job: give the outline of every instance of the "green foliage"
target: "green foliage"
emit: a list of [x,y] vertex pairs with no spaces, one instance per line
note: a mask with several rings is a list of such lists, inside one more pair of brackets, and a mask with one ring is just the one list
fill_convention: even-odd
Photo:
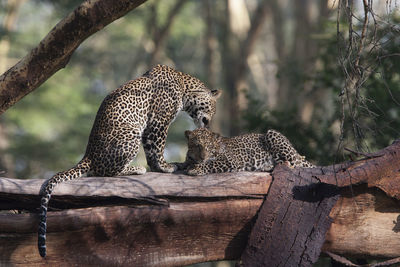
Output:
[[15,158],[16,172],[19,177],[34,176],[40,175],[48,169],[55,170],[75,164],[83,154],[92,123],[94,119],[96,110],[100,103],[103,96],[87,90],[90,86],[89,81],[83,77],[79,80],[74,79],[81,74],[78,68],[68,68],[57,74],[45,83],[42,87],[23,99],[7,111],[5,121],[9,133],[13,133],[13,139],[7,152]]
[[297,109],[293,109],[281,111],[268,111],[260,100],[253,97],[249,97],[249,107],[243,116],[246,121],[249,132],[265,132],[269,129],[275,129],[285,134],[293,143],[297,150],[308,158],[322,165],[330,164],[336,160],[341,160],[342,158],[335,159],[336,139],[333,132],[330,130],[331,120],[319,120],[319,130],[303,123],[297,119]]
[[[293,107],[289,105],[277,110],[268,110],[264,102],[256,95],[249,95],[249,109],[243,114],[249,130],[263,132],[271,128],[276,129],[287,135],[290,140],[295,140],[295,147],[302,153],[319,164],[324,165],[344,160],[343,147],[355,148],[355,142],[352,124],[356,123],[359,130],[358,135],[362,138],[362,142],[367,151],[375,151],[388,145],[395,139],[399,137],[400,121],[400,61],[396,59],[400,53],[400,34],[389,25],[378,29],[377,35],[381,41],[382,47],[362,55],[363,59],[377,63],[373,73],[365,82],[360,90],[360,104],[356,107],[357,115],[354,122],[345,106],[345,119],[343,125],[343,145],[338,149],[340,130],[340,121],[342,117],[342,107],[340,94],[345,82],[343,71],[338,63],[339,52],[336,33],[336,23],[331,22],[325,25],[325,35],[319,36],[320,48],[315,72],[311,74],[305,72],[294,62],[288,66],[280,69],[279,78],[289,79],[293,87],[293,95],[301,91],[304,83],[311,82],[315,91],[323,92],[329,96],[324,101],[317,104],[311,122],[307,124],[301,121],[298,115],[302,103],[297,103]],[[398,22],[399,18],[395,16],[391,18],[394,25]]]
[[[153,23],[162,26],[165,22],[168,12],[176,1],[157,1],[150,3],[155,5],[157,12],[157,21],[148,21],[151,14],[151,5],[147,3],[88,38],[75,52],[66,68],[58,72],[37,89],[8,110],[2,117],[1,123],[7,130],[9,147],[6,151],[0,151],[12,159],[15,176],[21,178],[47,178],[56,172],[70,167],[77,163],[83,155],[94,119],[98,108],[105,95],[127,81],[136,78],[147,70],[148,46],[153,37],[151,29]],[[16,30],[8,34],[12,45],[8,55],[11,65],[24,56],[50,31],[53,26],[76,7],[82,1],[29,1],[20,8]],[[195,48],[198,41],[195,37],[201,35],[204,28],[201,17],[196,14],[199,3],[189,1],[177,16],[172,32],[167,39],[164,61],[158,63],[171,65],[197,76],[201,76],[202,72],[191,60],[199,60],[202,56]],[[193,122],[185,116],[179,116],[170,128],[167,142],[166,159],[172,161],[184,160],[186,141],[183,134],[184,130],[194,128]],[[142,150],[137,160],[139,164],[146,164]],[[4,10],[0,10],[0,18],[5,15]],[[190,25],[195,20],[196,26]]]
[[[374,148],[386,146],[400,136],[400,62],[399,58],[400,54],[400,37],[398,28],[394,31],[388,26],[377,33],[384,42],[381,51],[375,52],[371,55],[373,59],[378,61],[378,66],[371,77],[367,80],[364,86],[365,90],[364,96],[365,98],[367,109],[362,111],[364,115],[363,122],[365,126],[372,129],[366,136],[369,146]],[[400,16],[395,16],[393,19],[393,25],[399,25],[400,20]]]
[[[0,123],[7,129],[9,148],[0,152],[11,157],[17,177],[48,177],[57,171],[69,168],[78,161],[85,151],[86,144],[98,106],[106,94],[128,80],[136,78],[147,70],[155,29],[163,26],[175,1],[150,1],[88,38],[74,53],[68,65],[5,113]],[[291,57],[290,62],[278,62],[279,68],[278,78],[290,84],[290,98],[285,105],[275,110],[268,110],[256,90],[249,91],[249,109],[243,115],[247,123],[246,132],[262,132],[273,127],[287,135],[301,153],[322,165],[345,159],[342,149],[337,153],[340,132],[341,105],[339,96],[344,84],[343,70],[338,64],[338,46],[336,34],[336,22],[326,21],[321,34],[310,36],[319,42],[315,70],[311,73],[305,71],[295,57]],[[389,144],[398,134],[400,127],[399,111],[400,93],[400,61],[383,55],[399,53],[399,34],[389,28],[383,28],[376,34],[386,42],[379,53],[364,55],[380,63],[371,77],[363,85],[361,92],[365,105],[359,109],[358,123],[364,130],[364,142],[370,150],[377,150]],[[177,16],[163,49],[160,63],[170,65],[198,77],[207,83],[203,63],[205,52],[203,4],[196,1],[187,1]],[[11,66],[28,53],[51,29],[60,20],[76,7],[81,1],[37,1],[26,1],[21,7],[15,31],[6,33],[12,45],[8,54],[8,60]],[[179,116],[170,128],[167,142],[166,159],[172,161],[184,160],[186,142],[183,131],[194,127],[193,122],[185,116]],[[299,96],[304,94],[304,84],[312,84],[310,95],[321,92],[324,97],[317,101],[310,123],[301,122],[299,111],[303,104]],[[347,115],[344,124],[344,146],[353,147],[352,121]],[[216,53],[217,57],[219,76],[223,76],[221,54]],[[220,13],[224,11],[225,3],[217,1],[213,7]],[[0,1],[0,22],[5,14],[4,3]],[[217,41],[224,37],[216,24]],[[144,164],[142,152],[138,164]],[[218,84],[219,88],[226,89],[227,85]],[[399,18],[393,18],[395,24]],[[223,106],[229,108],[229,102]]]

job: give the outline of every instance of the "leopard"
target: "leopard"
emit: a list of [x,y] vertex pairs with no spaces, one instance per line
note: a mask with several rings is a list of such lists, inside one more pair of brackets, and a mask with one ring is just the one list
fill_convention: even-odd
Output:
[[287,137],[276,130],[272,129],[263,134],[250,133],[233,137],[225,137],[206,128],[199,128],[193,131],[185,131],[185,136],[188,142],[188,149],[185,162],[179,165],[180,170],[184,171],[189,175],[196,176],[214,173],[249,171],[271,172],[275,166],[282,163],[286,164],[291,168],[299,167],[308,168],[313,168],[316,166],[305,159],[305,157],[299,154]]
[[128,81],[107,95],[102,102],[96,115],[89,138],[84,156],[75,166],[68,170],[57,173],[43,184],[39,193],[41,199],[39,213],[38,246],[39,253],[42,257],[46,257],[46,245],[47,211],[50,198],[55,187],[63,182],[85,176],[120,176],[145,174],[146,170],[144,166],[131,166],[131,163],[138,153],[140,144],[142,144],[148,165],[151,171],[170,173],[174,172],[178,167],[174,164],[167,163],[164,158],[164,148],[169,127],[180,111],[185,111],[193,120],[196,127],[209,127],[212,118],[216,112],[216,102],[221,94],[221,90],[210,89],[198,79],[188,74],[183,73],[165,65],[157,65],[136,79]]

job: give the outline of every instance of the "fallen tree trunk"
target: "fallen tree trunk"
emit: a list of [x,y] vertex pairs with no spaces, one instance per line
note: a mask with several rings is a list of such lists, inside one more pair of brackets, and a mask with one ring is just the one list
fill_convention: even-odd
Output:
[[245,245],[250,228],[250,223],[262,201],[261,199],[245,200],[223,200],[211,203],[207,202],[190,203],[186,202],[171,203],[170,207],[160,206],[131,207],[125,206],[101,207],[50,212],[48,216],[48,230],[47,239],[48,255],[44,260],[38,255],[37,246],[37,217],[33,214],[26,214],[0,215],[0,240],[2,244],[0,251],[0,265],[41,266],[45,265],[56,266],[63,264],[70,266],[178,266],[210,260],[238,258]]
[[[48,257],[40,259],[36,245],[38,217],[34,212],[39,206],[38,193],[43,180],[21,180],[0,178],[0,208],[7,211],[0,215],[0,265],[42,266],[47,264],[58,265],[120,265],[143,266],[177,266],[212,260],[239,259],[245,247],[259,209],[269,189],[272,178],[269,173],[242,173],[215,174],[198,177],[173,174],[149,173],[143,176],[123,177],[89,177],[63,183],[54,190],[48,215]],[[292,175],[306,179],[322,180],[341,185],[340,197],[330,213],[333,221],[327,235],[321,251],[348,256],[384,258],[400,257],[400,208],[398,186],[400,175],[400,141],[375,154],[361,160],[335,166],[312,169],[289,169],[280,165],[273,173],[275,179],[291,179]],[[23,210],[25,213],[11,213],[12,210]],[[355,185],[347,186],[356,181]]]
[[[8,213],[0,214],[0,265],[6,264],[40,266],[48,264],[59,265],[59,264],[155,266],[176,266],[212,260],[238,259],[244,249],[257,212],[263,201],[262,196],[267,193],[271,177],[266,173],[244,173],[191,177],[175,175],[151,173],[142,177],[106,178],[86,178],[66,183],[56,189],[50,205],[54,208],[66,210],[48,212],[48,256],[42,260],[37,251],[37,217],[35,213],[12,214]],[[331,211],[333,223],[327,234],[323,250],[349,256],[392,257],[400,257],[400,206],[397,200],[389,197],[379,189],[360,185],[342,190],[342,196]],[[39,199],[36,195],[43,180],[26,180],[0,179],[0,201],[3,209],[7,206],[17,209],[33,210],[38,207]],[[168,200],[170,206],[148,202],[161,198]],[[98,204],[106,207],[68,209],[72,207],[85,207]]]
[[[49,208],[66,210],[48,212],[48,233],[47,238],[48,256],[42,260],[37,251],[37,233],[38,219],[35,213],[11,214],[0,214],[0,264],[7,264],[36,266],[65,264],[69,266],[78,264],[104,266],[114,265],[133,266],[177,266],[210,260],[238,258],[246,243],[252,219],[255,215],[271,182],[271,178],[268,173],[246,173],[213,175],[202,177],[154,173],[149,173],[142,176],[105,178],[101,177],[85,178],[65,183],[55,188]],[[38,193],[43,180],[18,180],[5,178],[0,180],[0,202],[3,208],[35,210],[39,204]],[[103,205],[103,207],[69,209],[87,206]]]

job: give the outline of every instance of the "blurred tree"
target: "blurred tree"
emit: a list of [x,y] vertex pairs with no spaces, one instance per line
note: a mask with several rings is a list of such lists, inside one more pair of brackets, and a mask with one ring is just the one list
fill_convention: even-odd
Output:
[[[68,66],[46,82],[38,91],[25,98],[5,113],[3,117],[8,131],[7,136],[12,137],[9,148],[3,148],[1,154],[9,157],[16,166],[8,168],[7,176],[14,176],[13,171],[17,177],[48,177],[58,170],[67,168],[76,162],[83,152],[96,111],[101,101],[108,92],[114,89],[127,80],[137,77],[147,70],[146,61],[140,63],[134,71],[130,71],[126,66],[131,66],[135,59],[135,54],[126,51],[134,51],[142,45],[137,39],[152,39],[155,35],[150,34],[146,20],[148,16],[150,7],[145,6],[133,16],[126,16],[90,38],[78,48],[72,57]],[[40,38],[50,30],[52,25],[66,13],[70,12],[79,2],[64,2],[32,1],[22,6],[23,16],[16,30],[16,37],[19,42],[11,48],[8,54],[16,58],[22,58],[27,50],[39,42]],[[191,57],[194,45],[190,46],[190,51],[181,51],[181,45],[177,46],[176,38],[181,39],[178,43],[184,43],[185,39],[194,39],[190,42],[195,44],[194,35],[201,35],[202,27],[188,27],[189,21],[193,21],[198,4],[191,2],[191,9],[186,9],[186,14],[181,19],[183,27],[175,27],[174,32],[175,39],[171,42],[167,37],[172,27],[166,32],[166,25],[171,23],[171,17],[178,14],[178,10],[174,7],[174,3],[157,2],[159,23],[158,29],[163,29],[165,41],[169,48],[164,49],[164,62],[158,62],[170,64],[181,61],[180,57]],[[184,130],[194,125],[186,116],[178,116],[177,126],[170,128],[169,142],[167,153],[176,156],[166,158],[170,160],[183,160],[184,152],[181,147],[185,142],[183,134]],[[146,58],[151,58],[152,50],[141,50]],[[177,1],[175,6],[183,7],[183,1]],[[196,23],[201,22],[201,17],[198,17]],[[33,14],[31,10],[40,10]],[[31,20],[39,22],[32,24]],[[179,147],[173,144],[179,142]],[[195,57],[202,57],[201,53]]]
[[[3,3],[5,12],[1,26],[0,31],[0,74],[7,70],[9,57],[10,43],[10,39],[15,27],[18,16],[18,12],[20,7],[26,0],[9,0]],[[8,155],[0,152],[0,171],[7,171],[11,177],[15,175],[13,170],[14,166],[12,158]],[[8,137],[7,130],[4,123],[3,118],[0,118],[0,151],[3,151],[9,148],[9,141]]]
[[226,0],[225,4],[222,8],[225,15],[220,17],[218,24],[221,33],[219,37],[221,58],[221,66],[223,73],[223,81],[226,92],[224,96],[224,102],[230,104],[225,104],[225,118],[229,116],[230,119],[223,122],[222,128],[231,135],[237,134],[243,131],[239,113],[247,108],[247,103],[245,95],[248,88],[246,84],[247,61],[254,49],[255,43],[261,32],[262,25],[266,18],[269,10],[269,1],[260,1],[255,9],[250,23],[249,16],[245,3],[240,0]]
[[[322,91],[325,96],[316,98],[310,122],[302,120],[298,115],[302,106],[292,106],[284,110],[276,109],[271,109],[253,93],[248,95],[250,103],[248,110],[243,114],[250,131],[265,131],[270,128],[274,128],[285,133],[300,151],[318,163],[324,165],[345,159],[343,148],[356,146],[356,142],[353,127],[354,120],[348,113],[347,107],[343,107],[340,97],[345,81],[345,76],[343,72],[338,66],[338,57],[342,50],[338,48],[336,22],[323,22],[325,35],[315,36],[319,49],[314,72],[310,74],[306,69],[294,68],[304,80],[303,84],[311,84],[314,92]],[[378,63],[373,70],[373,74],[363,81],[359,96],[362,101],[359,106],[354,106],[358,113],[356,124],[361,131],[362,141],[370,152],[386,146],[399,136],[400,122],[399,111],[400,88],[398,84],[400,66],[394,58],[400,54],[399,46],[400,40],[399,30],[393,26],[399,24],[399,16],[395,14],[388,19],[388,23],[370,33],[376,35],[379,42],[373,43],[380,49],[364,49],[361,57],[368,59],[369,65],[372,61]],[[338,145],[342,129],[343,133],[343,143],[338,152]],[[345,120],[341,122],[343,110],[346,112]],[[346,24],[342,23],[340,27],[346,28]],[[354,27],[362,28],[362,25],[354,25]]]
[[[339,95],[342,89],[345,77],[337,62],[338,55],[337,25],[333,6],[326,1],[263,0],[187,1],[155,1],[149,2],[136,10],[134,15],[126,15],[89,38],[75,51],[67,67],[42,85],[40,89],[21,101],[2,116],[3,140],[8,140],[8,147],[1,148],[0,158],[9,157],[8,176],[27,177],[48,177],[56,171],[70,167],[83,153],[97,108],[106,94],[128,80],[140,76],[154,63],[166,64],[200,78],[211,88],[217,87],[224,90],[224,99],[219,105],[212,129],[225,135],[276,128],[288,136],[302,153],[324,164],[334,162],[338,142],[341,135],[341,105]],[[383,63],[363,86],[368,86],[361,96],[367,100],[369,117],[359,118],[360,125],[375,128],[375,132],[366,132],[367,143],[370,148],[380,147],[396,135],[398,127],[397,107],[393,99],[398,99],[395,74],[396,66],[391,58],[380,52],[370,58]],[[14,24],[16,29],[8,34],[11,45],[6,57],[9,67],[40,41],[61,18],[73,10],[81,1],[38,1],[25,1],[19,10],[21,14]],[[168,160],[178,161],[184,158],[186,141],[183,134],[184,130],[194,128],[192,121],[184,114],[179,116],[170,129],[168,137],[166,155]],[[344,146],[351,145],[355,137],[347,130],[354,123],[347,117],[344,123],[346,129]],[[0,7],[0,18],[3,23],[8,9]],[[389,38],[388,30],[380,32],[382,38]],[[372,118],[380,113],[375,125],[372,124]],[[392,53],[399,53],[394,50],[397,40],[393,45]],[[346,23],[342,22],[340,26],[346,29]],[[0,4],[5,7],[8,2],[4,1]],[[343,159],[342,153],[336,159]],[[355,30],[360,30],[359,26],[355,25]]]
[[[322,90],[312,90],[313,85],[305,83],[305,79],[297,70],[306,70],[311,73],[314,71],[319,47],[316,40],[312,36],[322,32],[323,20],[329,17],[332,11],[328,6],[328,0],[316,2],[307,0],[301,1],[285,1],[267,0],[253,1],[247,5],[241,1],[232,1],[228,0],[219,5],[215,4],[215,8],[219,14],[225,12],[225,16],[218,16],[217,21],[221,62],[221,68],[223,72],[222,86],[226,91],[224,98],[223,109],[226,114],[220,115],[220,127],[225,134],[235,134],[246,131],[240,114],[247,109],[248,105],[246,98],[248,91],[254,93],[258,89],[260,93],[258,97],[265,97],[270,109],[302,108],[296,116],[310,124],[316,99],[328,96]],[[230,116],[230,120],[222,119]],[[273,75],[277,71],[278,76]],[[276,61],[272,65],[271,61]],[[251,75],[247,75],[249,70]]]
[[177,0],[175,4],[170,10],[167,16],[165,23],[162,27],[157,27],[157,15],[153,16],[154,21],[153,22],[154,27],[155,25],[155,29],[153,31],[153,43],[154,43],[152,52],[151,53],[148,67],[150,68],[159,62],[160,53],[163,46],[168,35],[173,22],[177,15],[179,11],[184,5],[187,1],[185,0]]
[[204,60],[205,70],[205,76],[207,77],[209,88],[215,88],[217,83],[217,50],[218,46],[217,42],[215,24],[215,18],[214,18],[212,2],[211,0],[204,0],[204,22],[206,25],[206,30],[204,34],[205,36],[205,56]]

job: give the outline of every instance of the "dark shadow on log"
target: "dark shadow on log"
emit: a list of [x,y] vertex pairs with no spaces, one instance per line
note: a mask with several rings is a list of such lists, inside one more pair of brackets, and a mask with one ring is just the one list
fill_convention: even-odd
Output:
[[245,249],[247,245],[247,241],[251,231],[255,224],[256,223],[257,215],[256,215],[240,229],[230,242],[225,250],[225,259],[228,260],[237,260],[239,259],[239,255],[241,255]]
[[321,183],[311,183],[311,184],[303,186],[294,186],[293,189],[293,199],[306,202],[321,202],[324,198],[328,198],[337,196],[339,194],[339,190],[338,187],[333,185]]
[[388,195],[399,199],[399,175],[400,169],[392,166],[398,166],[400,161],[400,142],[396,141],[391,145],[378,152],[369,154],[364,158],[354,162],[349,162],[332,166],[308,169],[302,168],[292,170],[283,165],[276,166],[272,174],[273,180],[269,192],[261,208],[255,225],[252,230],[247,246],[241,258],[244,266],[310,266],[317,261],[328,230],[333,220],[329,216],[333,207],[338,199],[339,193],[339,187],[351,187],[356,184],[366,184],[370,187],[374,186],[380,188]]

